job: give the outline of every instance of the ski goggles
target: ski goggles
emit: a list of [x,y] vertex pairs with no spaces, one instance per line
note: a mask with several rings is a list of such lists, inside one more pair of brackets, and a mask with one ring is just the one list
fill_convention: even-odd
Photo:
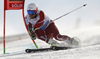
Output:
[[33,15],[36,13],[35,10],[27,10],[29,16],[30,14]]

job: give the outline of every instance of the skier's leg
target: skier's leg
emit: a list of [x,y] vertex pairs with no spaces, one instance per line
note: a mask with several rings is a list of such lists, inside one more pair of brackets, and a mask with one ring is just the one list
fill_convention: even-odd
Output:
[[[57,46],[71,46],[71,45],[78,45],[79,44],[78,41],[80,40],[74,38],[70,38],[69,36],[66,35],[62,35],[59,33],[59,30],[57,28],[54,23],[52,23],[47,27],[47,29],[45,30],[47,34],[51,35],[52,34],[54,38],[57,40],[59,40],[59,41],[64,41],[65,42],[65,44],[64,43],[60,43],[58,44],[58,42],[56,42],[57,44],[54,43],[55,41],[52,39],[49,40],[51,44],[57,45]],[[52,42],[53,42],[53,43]],[[57,44],[58,44],[58,45]]]
[[36,37],[40,39],[41,40],[45,41],[46,42],[50,39],[46,36],[45,31],[41,30],[36,30],[35,33]]
[[45,32],[46,30],[46,34],[52,35],[56,40],[63,41],[65,39],[70,39],[70,37],[66,35],[62,35],[60,34],[58,29],[55,25],[53,21],[46,29]]

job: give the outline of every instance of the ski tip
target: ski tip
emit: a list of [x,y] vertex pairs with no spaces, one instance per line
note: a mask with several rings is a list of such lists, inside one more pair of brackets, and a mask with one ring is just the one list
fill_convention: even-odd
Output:
[[32,52],[28,49],[26,49],[25,52],[30,53]]

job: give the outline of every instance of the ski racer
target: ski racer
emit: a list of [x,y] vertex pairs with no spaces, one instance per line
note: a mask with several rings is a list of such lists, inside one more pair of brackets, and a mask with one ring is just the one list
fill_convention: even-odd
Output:
[[[58,29],[55,24],[42,10],[38,10],[38,6],[34,3],[30,3],[27,8],[27,11],[28,15],[26,15],[25,19],[30,36],[31,34],[31,39],[34,40],[37,38],[35,37],[39,38],[39,39],[44,41],[52,46],[68,47],[75,46],[79,45],[79,40],[76,38],[72,38],[66,35],[62,35],[60,34]],[[62,41],[65,43],[60,43],[57,41]],[[52,39],[54,38],[57,40]]]

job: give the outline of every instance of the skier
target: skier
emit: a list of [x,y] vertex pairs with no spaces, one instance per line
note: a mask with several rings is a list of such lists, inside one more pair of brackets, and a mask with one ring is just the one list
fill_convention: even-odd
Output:
[[[28,15],[26,15],[25,19],[30,36],[31,34],[31,39],[34,40],[37,38],[35,37],[39,38],[39,39],[44,41],[52,46],[58,46],[65,47],[78,46],[79,44],[79,40],[76,38],[72,38],[66,35],[62,35],[60,34],[58,29],[53,21],[46,15],[45,14],[42,10],[38,10],[38,6],[34,3],[30,3],[27,8],[27,11]],[[62,41],[65,43],[60,43],[57,41]],[[57,40],[52,39],[54,38]]]

